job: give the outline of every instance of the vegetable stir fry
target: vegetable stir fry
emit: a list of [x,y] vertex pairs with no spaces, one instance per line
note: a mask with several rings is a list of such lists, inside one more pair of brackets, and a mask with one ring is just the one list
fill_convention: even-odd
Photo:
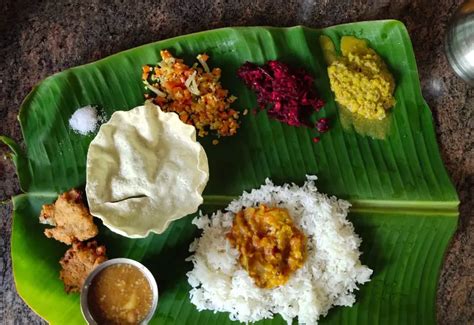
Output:
[[[201,54],[196,57],[199,62],[190,67],[185,64],[182,59],[175,58],[169,51],[165,50],[160,52],[162,59],[156,66],[144,65],[142,79],[147,91],[144,98],[152,99],[154,103],[160,106],[163,111],[177,113],[183,122],[195,126],[200,137],[206,136],[210,131],[214,131],[218,137],[235,135],[238,128],[239,112],[230,107],[237,98],[230,95],[228,90],[223,88],[219,80],[221,76],[221,68],[210,69],[207,64],[209,56],[205,54]],[[214,139],[213,143],[218,142]]]

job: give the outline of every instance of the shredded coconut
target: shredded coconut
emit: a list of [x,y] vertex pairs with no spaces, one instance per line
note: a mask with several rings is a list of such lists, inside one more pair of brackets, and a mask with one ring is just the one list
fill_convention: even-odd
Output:
[[77,133],[83,135],[87,135],[87,134],[95,132],[100,120],[103,120],[103,117],[99,116],[98,115],[96,108],[91,106],[92,105],[87,105],[87,106],[77,109],[73,114],[69,120],[69,124],[72,129]]

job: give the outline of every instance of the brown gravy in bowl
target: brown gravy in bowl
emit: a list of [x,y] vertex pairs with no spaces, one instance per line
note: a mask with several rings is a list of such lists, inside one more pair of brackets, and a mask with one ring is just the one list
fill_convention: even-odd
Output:
[[152,290],[148,281],[144,274],[135,266],[128,264],[115,264],[104,269],[98,274],[94,278],[89,288],[87,299],[91,314],[98,324],[139,324],[147,315],[152,307],[153,295]]

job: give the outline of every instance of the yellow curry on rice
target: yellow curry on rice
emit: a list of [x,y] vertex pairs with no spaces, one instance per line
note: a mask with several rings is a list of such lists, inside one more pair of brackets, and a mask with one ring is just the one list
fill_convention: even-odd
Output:
[[235,216],[231,230],[227,235],[230,242],[240,253],[239,262],[252,278],[257,286],[261,288],[273,288],[285,284],[288,280],[290,275],[302,266],[306,258],[306,236],[294,224],[286,209],[268,207],[264,205],[256,207],[250,207],[241,211]]

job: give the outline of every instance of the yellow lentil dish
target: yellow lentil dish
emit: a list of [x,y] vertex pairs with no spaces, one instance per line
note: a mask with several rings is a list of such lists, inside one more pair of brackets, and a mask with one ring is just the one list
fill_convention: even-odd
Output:
[[263,204],[255,208],[250,206],[236,214],[232,227],[227,237],[233,247],[237,248],[240,253],[239,262],[252,278],[257,286],[261,288],[273,288],[285,284],[288,280],[291,274],[302,266],[306,258],[306,237],[294,224],[286,209],[268,207]]
[[87,297],[90,310],[94,319],[99,324],[139,324],[146,317],[152,306],[153,297],[152,290],[146,277],[137,267],[127,264],[116,264],[108,267],[101,271],[93,280],[90,286]]
[[164,50],[160,52],[162,59],[156,66],[143,65],[142,79],[148,92],[144,94],[146,99],[152,99],[154,103],[160,106],[163,111],[177,113],[183,122],[195,126],[200,137],[205,137],[211,131],[215,131],[218,137],[235,135],[239,126],[237,121],[240,114],[229,106],[236,100],[236,96],[230,96],[228,90],[223,88],[220,82],[221,72],[220,68],[209,69],[207,63],[209,56],[201,53],[197,58],[201,66],[196,63],[190,67],[184,63],[182,59],[175,58],[169,51]]
[[328,68],[331,89],[335,94],[335,100],[350,111],[370,120],[380,120],[386,117],[386,111],[395,105],[395,101],[393,94],[395,87],[394,79],[383,60],[373,49],[369,48],[366,41],[350,36],[344,36],[341,40],[341,48],[342,56],[334,58]]

